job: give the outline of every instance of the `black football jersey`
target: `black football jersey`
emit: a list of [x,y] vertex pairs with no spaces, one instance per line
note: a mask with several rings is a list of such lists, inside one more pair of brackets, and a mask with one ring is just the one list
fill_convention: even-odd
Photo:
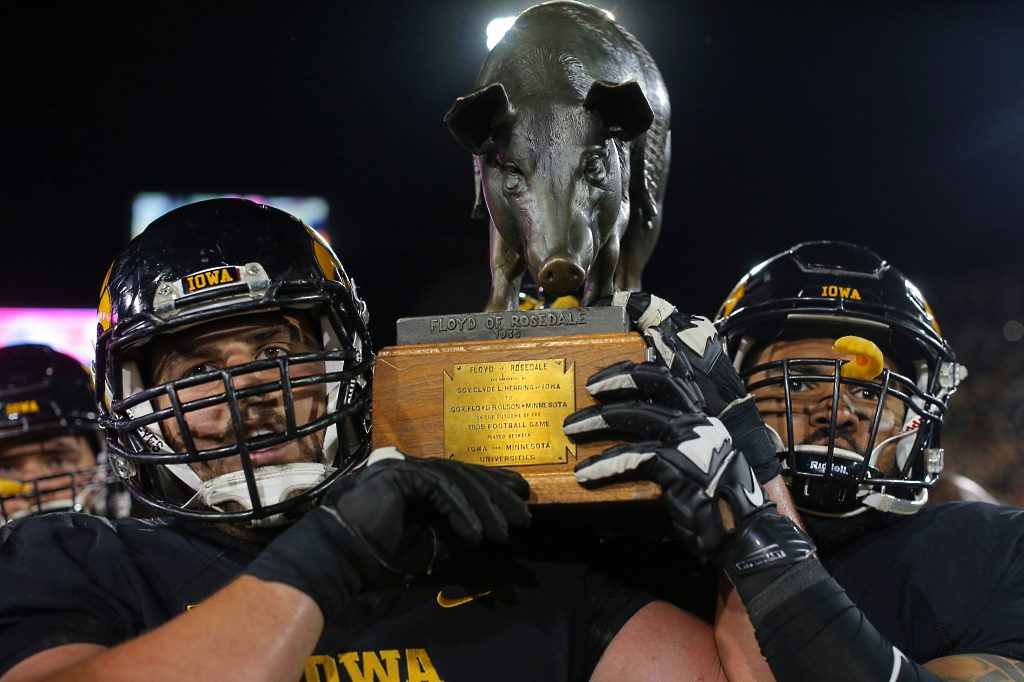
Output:
[[823,563],[875,627],[911,659],[923,663],[946,655],[984,653],[1024,660],[1024,509],[971,502],[963,502],[924,508],[916,514],[871,531],[826,558]]
[[[306,666],[304,680],[445,680],[586,680],[609,641],[634,613],[651,600],[647,594],[623,587],[581,565],[516,559],[504,554],[480,554],[458,565],[458,572],[439,573],[395,589],[364,595],[341,617],[329,621]],[[32,654],[62,644],[82,641],[112,646],[157,627],[186,610],[203,608],[203,601],[240,574],[260,549],[209,527],[175,520],[105,519],[77,514],[52,514],[0,527],[0,674]]]

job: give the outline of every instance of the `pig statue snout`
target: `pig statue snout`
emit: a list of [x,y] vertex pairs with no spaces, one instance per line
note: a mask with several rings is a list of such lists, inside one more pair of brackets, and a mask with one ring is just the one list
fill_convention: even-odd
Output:
[[540,270],[538,276],[539,280],[538,284],[546,291],[557,296],[565,296],[575,293],[583,286],[586,275],[583,269],[569,258],[564,256],[556,256],[547,260]]

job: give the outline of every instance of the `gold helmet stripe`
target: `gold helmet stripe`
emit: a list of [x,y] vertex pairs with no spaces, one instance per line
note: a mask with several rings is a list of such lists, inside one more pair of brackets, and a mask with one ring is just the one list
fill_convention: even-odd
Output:
[[103,331],[108,331],[111,326],[111,299],[108,284],[113,266],[113,262],[108,269],[101,285],[100,298],[97,310],[97,319],[99,324]]
[[745,294],[745,281],[741,281],[733,290],[722,305],[717,317],[720,319],[730,315]]

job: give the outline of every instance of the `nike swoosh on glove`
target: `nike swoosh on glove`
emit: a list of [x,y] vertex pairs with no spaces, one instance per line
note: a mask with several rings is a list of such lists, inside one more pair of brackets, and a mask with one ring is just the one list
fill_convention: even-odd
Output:
[[651,294],[632,292],[618,292],[610,300],[611,305],[622,307],[666,367],[679,378],[695,383],[703,400],[700,410],[720,419],[730,431],[737,446],[744,454],[755,471],[760,482],[764,483],[781,474],[781,463],[768,430],[742,380],[726,353],[710,320],[704,317],[681,313],[672,303]]
[[324,494],[321,504],[301,518],[265,548],[244,572],[260,579],[287,583],[312,597],[326,617],[340,611],[351,598],[362,591],[411,580],[415,575],[429,569],[438,552],[438,531],[443,531],[470,545],[507,542],[510,528],[528,526],[531,517],[525,502],[530,490],[526,481],[514,472],[441,459],[407,458],[395,448],[382,448],[371,453],[366,466],[355,473],[343,477]]

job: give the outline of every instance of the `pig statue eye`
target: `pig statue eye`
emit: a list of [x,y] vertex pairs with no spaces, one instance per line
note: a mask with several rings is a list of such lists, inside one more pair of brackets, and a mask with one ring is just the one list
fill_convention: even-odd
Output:
[[519,167],[510,162],[505,164],[503,168],[505,172],[503,183],[503,187],[506,192],[515,193],[521,191],[523,183],[523,177]]
[[600,185],[604,183],[606,178],[606,172],[604,162],[604,156],[599,154],[591,154],[586,156],[584,163],[584,173],[588,182],[595,185]]

